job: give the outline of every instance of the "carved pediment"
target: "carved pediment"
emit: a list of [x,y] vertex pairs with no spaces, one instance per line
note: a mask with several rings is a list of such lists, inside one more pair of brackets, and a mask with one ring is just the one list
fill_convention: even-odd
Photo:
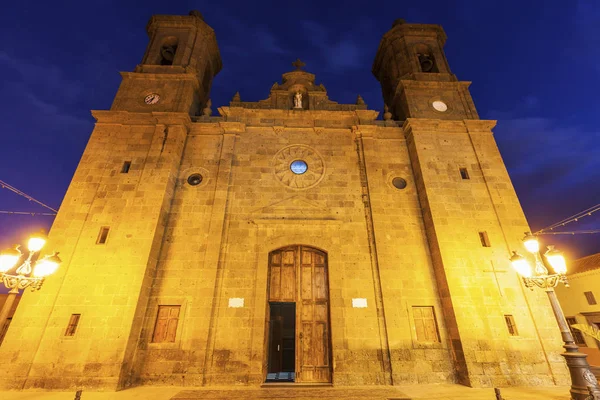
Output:
[[300,111],[305,110],[320,110],[343,111],[366,110],[367,106],[364,101],[356,104],[340,104],[328,98],[326,88],[321,84],[315,84],[315,75],[301,69],[305,64],[298,60],[291,64],[296,67],[296,70],[282,74],[282,83],[275,82],[271,88],[269,98],[255,102],[241,102],[238,93],[230,105],[232,107],[239,107],[253,109],[283,109]]

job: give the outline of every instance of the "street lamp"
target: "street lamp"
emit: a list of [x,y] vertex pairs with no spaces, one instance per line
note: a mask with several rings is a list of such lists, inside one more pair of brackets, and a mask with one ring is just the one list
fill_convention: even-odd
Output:
[[587,355],[579,352],[578,347],[575,343],[571,332],[557,298],[554,288],[561,282],[568,287],[568,281],[566,275],[567,270],[565,260],[560,251],[554,249],[554,246],[548,246],[548,251],[544,252],[544,257],[555,273],[549,272],[539,251],[539,243],[536,237],[527,231],[523,243],[527,250],[534,255],[536,268],[532,268],[527,259],[515,251],[510,259],[514,269],[522,276],[525,286],[532,290],[536,286],[545,290],[548,295],[552,308],[561,332],[565,351],[562,355],[565,359],[571,376],[571,395],[573,400],[588,400],[591,393],[600,400],[600,387],[586,360]]
[[0,254],[0,277],[5,286],[10,289],[8,296],[0,312],[0,327],[4,326],[9,313],[20,290],[31,287],[32,291],[39,290],[47,276],[55,272],[61,262],[57,252],[35,261],[34,258],[37,254],[45,245],[47,238],[44,232],[42,231],[31,236],[28,242],[28,256],[12,275],[7,272],[16,267],[23,254],[19,249],[18,244],[13,248],[7,249]]

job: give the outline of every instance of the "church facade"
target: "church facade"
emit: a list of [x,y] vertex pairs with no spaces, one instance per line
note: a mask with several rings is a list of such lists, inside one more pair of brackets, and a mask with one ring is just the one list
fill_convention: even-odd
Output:
[[387,106],[382,119],[358,97],[356,104],[337,104],[299,60],[271,89],[268,99],[246,103],[237,93],[229,105],[218,108],[219,116],[210,116],[210,87],[222,64],[214,32],[196,11],[187,16],[154,15],[147,26],[150,39],[142,64],[126,73],[110,110],[92,111],[97,123],[52,228],[49,243],[60,252],[64,263],[39,292],[25,294],[0,349],[0,387],[14,389],[28,388],[116,390],[142,384],[195,386],[250,385],[284,382],[344,385],[391,385],[456,382],[472,386],[549,385],[568,383],[556,323],[543,293],[526,291],[509,265],[510,250],[518,250],[528,226],[492,134],[495,121],[480,120],[467,86],[452,74],[442,48],[447,37],[440,26],[395,22],[380,42],[373,68]]

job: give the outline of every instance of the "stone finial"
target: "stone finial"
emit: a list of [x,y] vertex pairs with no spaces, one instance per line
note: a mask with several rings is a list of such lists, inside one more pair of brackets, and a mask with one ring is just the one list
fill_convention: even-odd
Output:
[[203,16],[199,11],[195,10],[191,10],[189,13],[189,16],[191,16],[201,19],[199,20],[204,20]]
[[359,95],[357,96],[356,105],[365,105],[364,99]]
[[238,92],[240,91],[236,92],[232,99],[232,102],[240,102],[241,100],[240,93]]
[[208,100],[205,107],[202,111],[202,115],[208,117],[212,114],[212,108],[211,110],[212,103],[211,99],[208,99]]
[[291,64],[295,67],[296,67],[296,70],[301,70],[306,64],[303,62],[298,58],[294,63]]
[[398,25],[404,24],[407,22],[403,19],[397,19],[393,22],[392,27],[392,28]]
[[388,121],[392,119],[392,115],[390,111],[389,113],[389,108],[385,103],[384,106],[384,112],[383,117],[384,121]]

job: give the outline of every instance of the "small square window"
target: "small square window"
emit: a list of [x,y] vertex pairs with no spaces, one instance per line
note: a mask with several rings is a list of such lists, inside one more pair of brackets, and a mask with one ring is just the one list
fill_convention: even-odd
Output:
[[70,318],[69,323],[67,327],[65,332],[65,336],[74,336],[80,319],[81,314],[72,314]]
[[131,165],[131,161],[125,161],[123,164],[121,171],[121,173],[128,173],[130,169]]
[[597,302],[593,293],[594,292],[588,291],[586,292],[584,292],[584,294],[589,305],[596,305],[597,303]]
[[470,179],[469,174],[467,170],[467,168],[461,168],[459,169],[461,177],[463,180],[467,180]]
[[518,332],[514,318],[512,315],[504,315],[505,321],[510,336],[518,336]]
[[108,236],[110,228],[108,227],[101,227],[99,233],[96,244],[105,244],[107,240],[107,236]]
[[490,241],[489,240],[488,235],[486,231],[481,231],[483,232],[479,232],[479,235],[481,243],[483,247],[491,247]]

